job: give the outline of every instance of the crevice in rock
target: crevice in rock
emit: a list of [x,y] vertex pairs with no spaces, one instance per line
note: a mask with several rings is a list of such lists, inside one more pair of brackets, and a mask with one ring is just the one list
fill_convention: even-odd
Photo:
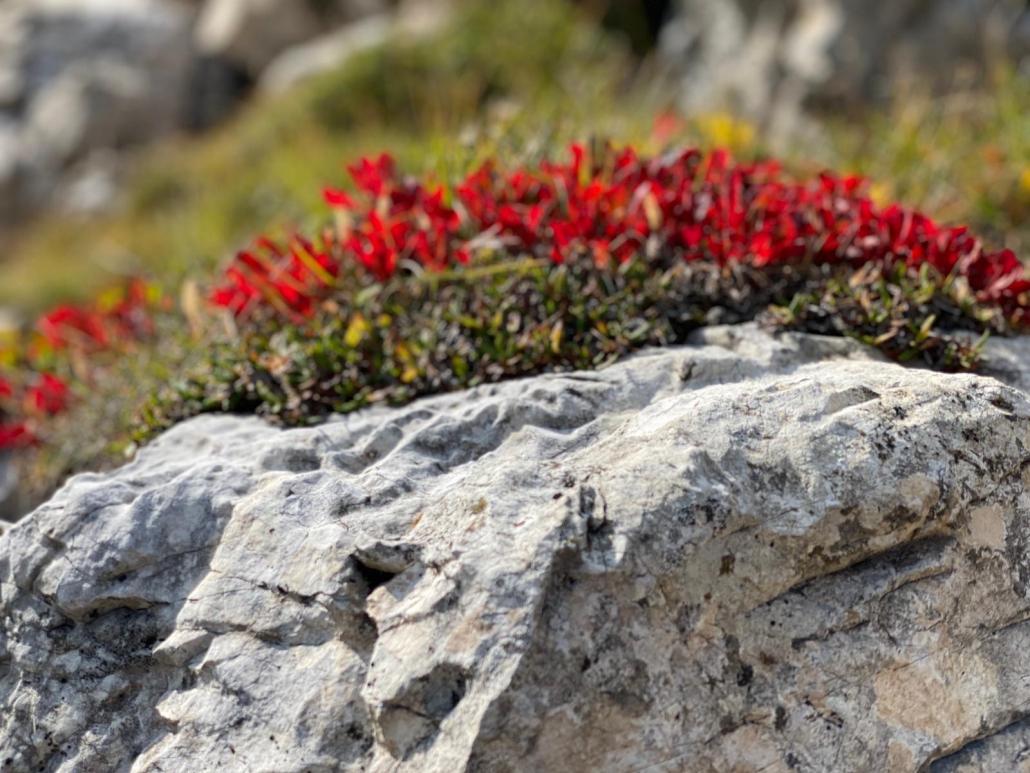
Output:
[[378,588],[388,583],[395,577],[419,561],[421,557],[421,548],[416,545],[378,540],[357,547],[351,557],[352,566],[359,577],[365,582],[366,590],[363,594],[365,598]]
[[963,741],[957,748],[953,747],[929,758],[919,769],[919,773],[946,773],[953,770],[964,770],[966,766],[962,763],[973,761],[963,759],[994,737],[1015,730],[1030,730],[1030,712],[1022,712],[1015,715],[1005,722],[995,727],[984,728],[982,733]]
[[387,583],[399,574],[399,572],[393,572],[377,568],[366,563],[355,557],[354,564],[357,574],[366,582],[366,597],[373,591]]
[[897,583],[886,589],[883,595],[892,592],[905,584],[942,573],[950,568],[941,565],[942,558],[955,541],[953,535],[937,532],[926,532],[915,535],[906,541],[868,555],[861,556],[858,560],[836,567],[827,567],[827,571],[804,577],[801,581],[784,591],[780,597],[790,594],[804,595],[835,578],[854,576],[858,577],[868,573],[884,572],[897,579]]

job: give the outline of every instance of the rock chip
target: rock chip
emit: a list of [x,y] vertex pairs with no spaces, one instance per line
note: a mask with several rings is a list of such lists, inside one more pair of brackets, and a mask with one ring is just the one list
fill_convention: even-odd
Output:
[[318,427],[281,431],[250,418],[206,416],[176,426],[116,473],[80,475],[0,539],[0,766],[4,771],[55,770],[679,771],[1016,770],[1030,741],[1025,654],[1030,650],[1030,401],[1025,393],[986,376],[940,374],[889,364],[849,341],[767,333],[745,326],[703,330],[688,347],[646,352],[600,371],[541,376],[354,414]]

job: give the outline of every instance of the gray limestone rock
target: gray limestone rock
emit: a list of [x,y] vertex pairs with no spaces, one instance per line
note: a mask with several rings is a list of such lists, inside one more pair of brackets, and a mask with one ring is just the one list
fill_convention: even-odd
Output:
[[81,475],[0,538],[0,765],[2,771],[457,771],[667,771],[1016,770],[1027,755],[1030,684],[1025,678],[1030,640],[1030,401],[1024,392],[989,377],[939,374],[888,364],[852,342],[799,335],[772,336],[746,326],[703,330],[689,347],[647,352],[598,372],[547,375],[355,414],[315,428],[281,431],[248,418],[205,416],[175,427],[116,473]]

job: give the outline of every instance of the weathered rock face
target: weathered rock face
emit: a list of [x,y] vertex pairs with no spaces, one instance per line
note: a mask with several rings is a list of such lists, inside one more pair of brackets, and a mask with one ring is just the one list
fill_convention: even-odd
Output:
[[705,330],[693,346],[644,354],[599,372],[540,377],[355,415],[317,428],[281,432],[249,419],[207,416],[176,427],[118,473],[75,477],[55,498],[0,537],[0,764],[3,770],[463,770],[664,771],[1015,770],[1030,739],[1030,685],[1024,677],[1030,638],[1030,401],[1023,392],[985,377],[942,375],[883,363],[849,342],[802,336],[775,338],[747,327]]
[[771,129],[785,134],[795,129],[804,110],[813,103],[864,103],[885,99],[902,81],[915,79],[921,91],[934,82],[944,88],[971,84],[999,62],[1030,62],[1030,13],[1024,0],[894,0],[873,5],[866,0],[677,0],[677,12],[662,31],[661,49],[665,61],[682,76],[682,99],[688,109],[707,109],[724,103],[767,123]]

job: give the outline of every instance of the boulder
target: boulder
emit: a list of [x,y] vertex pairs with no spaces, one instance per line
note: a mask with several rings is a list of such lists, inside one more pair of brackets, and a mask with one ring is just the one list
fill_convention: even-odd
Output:
[[405,0],[394,13],[378,13],[345,25],[305,42],[289,47],[277,56],[265,67],[258,85],[261,91],[271,94],[285,93],[305,80],[324,72],[344,66],[350,58],[370,49],[388,42],[410,42],[427,37],[440,30],[450,18],[452,8],[449,0]]
[[1030,13],[1024,0],[903,0],[877,4],[873,13],[867,0],[678,0],[675,13],[662,30],[660,41],[661,59],[682,80],[681,101],[687,110],[729,106],[786,134],[795,128],[808,107],[867,104],[885,100],[907,81],[914,81],[922,92],[935,85],[944,88],[972,85],[996,64],[1030,62]]
[[288,48],[269,62],[260,79],[259,87],[264,93],[275,94],[284,93],[303,81],[324,72],[344,65],[350,57],[386,42],[393,28],[392,20],[387,14],[379,14],[345,26],[310,40]]
[[283,431],[251,418],[206,416],[176,426],[117,472],[75,476],[55,497],[0,537],[0,763],[5,771],[56,770],[675,771],[1016,770],[1030,741],[1026,653],[1030,650],[1030,401],[1023,391],[986,376],[941,374],[891,365],[852,342],[801,335],[773,336],[745,326],[702,330],[689,346],[646,352],[600,371],[539,376],[342,417],[321,426]]

